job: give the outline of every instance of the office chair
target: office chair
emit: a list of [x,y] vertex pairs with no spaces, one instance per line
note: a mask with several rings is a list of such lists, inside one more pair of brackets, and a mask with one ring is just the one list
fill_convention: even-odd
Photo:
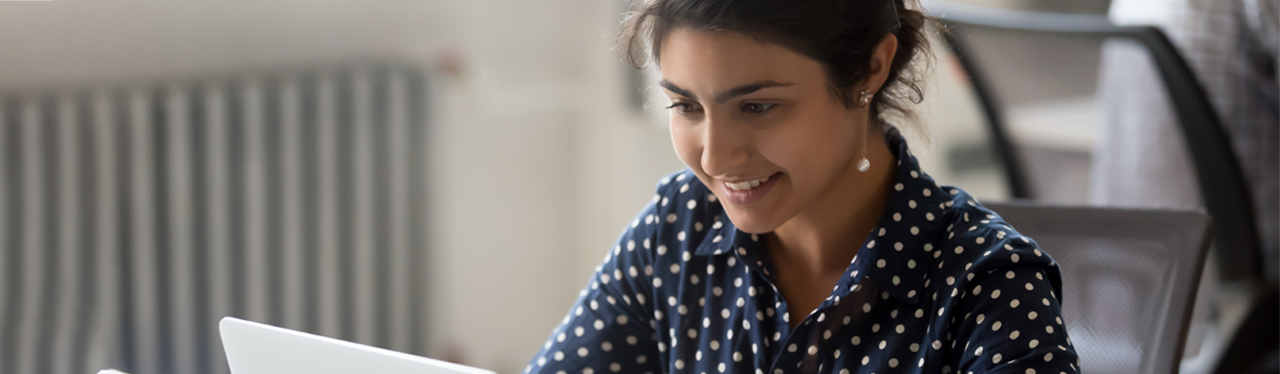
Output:
[[1220,282],[1244,294],[1243,316],[1238,324],[1227,326],[1219,342],[1213,344],[1217,352],[1215,373],[1239,373],[1264,357],[1274,346],[1259,346],[1259,340],[1274,343],[1277,307],[1276,279],[1263,272],[1260,240],[1250,190],[1220,119],[1191,68],[1160,29],[1147,26],[1115,26],[1103,15],[1059,14],[999,9],[937,1],[930,3],[930,11],[948,30],[942,34],[946,43],[970,79],[971,86],[987,121],[996,155],[1002,161],[1012,197],[1016,199],[1032,198],[1015,144],[1010,140],[1000,104],[987,76],[967,45],[971,29],[994,29],[1032,34],[1126,39],[1134,42],[1148,53],[1163,82],[1194,167],[1195,176],[1206,212],[1213,218],[1216,227],[1212,239]]
[[1170,210],[1048,206],[1023,203],[1004,204],[986,203],[986,207],[994,211],[1021,233],[1032,238],[1055,259],[1063,274],[1063,313],[1069,335],[1080,357],[1081,371],[1089,373],[1160,374],[1177,373],[1188,331],[1192,309],[1208,249],[1211,230],[1209,217],[1199,212]]

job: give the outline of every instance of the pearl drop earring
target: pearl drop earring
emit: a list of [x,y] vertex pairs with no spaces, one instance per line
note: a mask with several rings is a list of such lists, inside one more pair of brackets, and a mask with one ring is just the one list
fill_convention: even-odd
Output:
[[[866,144],[867,140],[866,139],[869,135],[869,129],[864,129],[864,143],[862,149],[861,156],[862,156],[858,163],[857,168],[860,172],[865,172],[869,170],[871,166],[870,161],[866,158],[867,150]],[[864,90],[860,92],[860,96],[858,101],[860,107],[869,107],[871,99],[873,95]],[[870,127],[869,122],[866,127]]]

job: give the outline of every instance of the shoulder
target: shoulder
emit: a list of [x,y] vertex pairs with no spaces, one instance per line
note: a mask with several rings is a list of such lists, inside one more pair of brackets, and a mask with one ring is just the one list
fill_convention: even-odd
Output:
[[705,240],[712,240],[707,237],[709,233],[716,232],[728,223],[723,208],[716,197],[696,176],[692,171],[686,168],[663,176],[657,181],[654,194],[649,203],[629,224],[624,230],[624,235],[633,238],[636,242],[627,241],[620,243],[623,247],[634,246],[658,257],[681,256],[681,252],[692,252]]
[[1034,239],[1023,234],[1001,217],[998,213],[987,208],[966,192],[956,187],[944,186],[943,190],[951,195],[948,202],[947,227],[940,245],[941,252],[934,270],[935,276],[943,278],[954,277],[959,285],[967,283],[971,285],[977,284],[993,274],[1002,274],[1013,270],[1025,269],[1043,274],[1056,291],[1060,290],[1060,275],[1056,263],[1048,253],[1041,249]]

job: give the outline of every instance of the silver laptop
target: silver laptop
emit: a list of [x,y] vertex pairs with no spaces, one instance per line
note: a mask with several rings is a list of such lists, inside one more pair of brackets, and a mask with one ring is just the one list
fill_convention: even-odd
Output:
[[225,316],[220,323],[221,337],[232,374],[342,374],[365,373],[402,374],[495,374],[490,371],[325,337]]

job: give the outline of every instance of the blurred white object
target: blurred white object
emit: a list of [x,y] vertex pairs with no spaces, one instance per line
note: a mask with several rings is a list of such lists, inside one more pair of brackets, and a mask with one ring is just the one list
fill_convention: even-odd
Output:
[[225,316],[220,323],[221,336],[232,374],[341,374],[354,373],[415,374],[494,374],[489,371],[389,350],[296,331]]
[[98,371],[98,374],[129,374],[113,369],[106,369]]

